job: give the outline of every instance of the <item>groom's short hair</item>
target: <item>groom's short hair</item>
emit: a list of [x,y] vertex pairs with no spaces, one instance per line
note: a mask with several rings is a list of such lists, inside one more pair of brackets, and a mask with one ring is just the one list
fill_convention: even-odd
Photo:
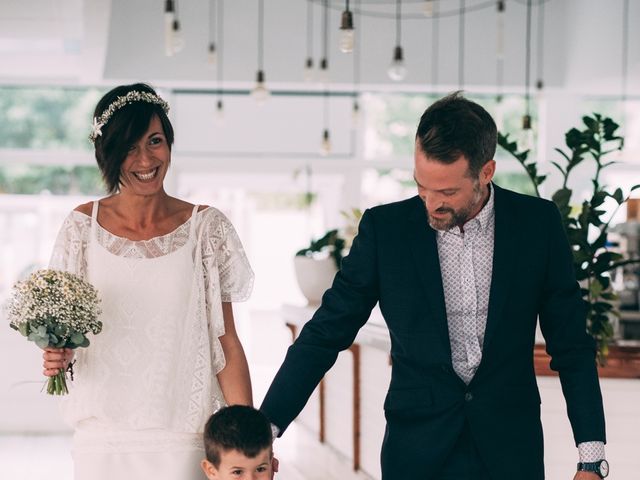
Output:
[[220,466],[222,452],[235,450],[250,458],[254,458],[263,450],[272,446],[273,438],[270,423],[263,413],[252,407],[241,405],[233,405],[221,409],[210,417],[206,424],[204,431],[204,443],[207,460],[217,468]]
[[442,163],[449,164],[455,162],[461,155],[465,156],[469,163],[469,173],[472,178],[477,178],[483,166],[495,156],[497,144],[497,130],[496,125],[490,114],[480,105],[463,97],[462,93],[458,91],[444,97],[432,104],[423,114],[418,125],[416,135],[416,143],[425,155]]

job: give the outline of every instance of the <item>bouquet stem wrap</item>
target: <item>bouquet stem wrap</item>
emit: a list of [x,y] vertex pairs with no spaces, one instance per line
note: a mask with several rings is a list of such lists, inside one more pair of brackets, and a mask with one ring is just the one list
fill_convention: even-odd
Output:
[[61,369],[57,375],[50,377],[47,383],[47,393],[51,395],[65,395],[69,393],[66,381],[66,371]]

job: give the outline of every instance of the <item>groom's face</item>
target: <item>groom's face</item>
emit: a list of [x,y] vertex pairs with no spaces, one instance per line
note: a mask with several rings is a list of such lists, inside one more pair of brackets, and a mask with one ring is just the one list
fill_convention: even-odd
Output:
[[469,172],[469,163],[465,156],[461,155],[456,161],[448,164],[429,158],[416,142],[414,176],[418,189],[419,195],[424,201],[431,227],[437,230],[447,230],[457,226],[462,226],[479,212],[486,198],[488,190],[487,186],[493,176],[495,168],[495,162],[491,160],[485,164],[477,178]]

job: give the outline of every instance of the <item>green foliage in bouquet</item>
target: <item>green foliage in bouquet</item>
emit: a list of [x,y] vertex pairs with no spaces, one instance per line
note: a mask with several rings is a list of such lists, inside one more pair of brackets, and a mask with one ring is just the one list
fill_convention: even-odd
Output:
[[[617,205],[616,210],[628,200],[632,191],[639,189],[640,185],[633,186],[626,196],[619,187],[612,194],[599,182],[602,170],[612,165],[616,161],[605,161],[605,156],[623,148],[623,138],[615,133],[619,126],[611,119],[598,114],[583,116],[583,129],[572,128],[565,135],[566,151],[555,148],[565,161],[564,166],[557,162],[551,162],[562,175],[562,187],[551,196],[560,211],[564,228],[571,246],[576,276],[582,287],[581,291],[588,308],[587,317],[587,330],[597,342],[599,363],[604,364],[613,332],[611,316],[620,316],[614,302],[617,298],[611,287],[610,272],[621,266],[632,263],[640,263],[640,259],[625,259],[618,253],[608,250],[607,243],[610,223],[615,212],[607,219],[603,218],[605,211],[602,206],[607,199],[613,199]],[[579,164],[588,160],[595,162],[595,174],[592,180],[592,191],[589,198],[583,201],[579,208],[572,208],[571,200],[573,192],[568,186],[569,176]],[[536,195],[540,196],[539,187],[548,176],[538,174],[536,162],[528,160],[529,151],[519,151],[516,142],[511,141],[507,135],[498,134],[498,144],[514,157],[523,166],[535,189]]]
[[[14,286],[7,307],[8,318],[11,327],[41,348],[76,348],[89,346],[88,333],[99,334],[103,324],[97,319],[100,313],[98,292],[92,285],[75,274],[54,270],[38,270],[30,275],[26,280],[17,282]],[[49,380],[47,391],[51,394],[68,394],[65,372],[61,371]]]

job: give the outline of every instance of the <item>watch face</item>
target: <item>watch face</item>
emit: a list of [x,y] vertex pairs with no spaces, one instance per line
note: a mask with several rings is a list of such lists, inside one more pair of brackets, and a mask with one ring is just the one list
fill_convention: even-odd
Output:
[[599,467],[601,477],[604,478],[608,476],[609,472],[609,465],[607,461],[606,460],[602,460]]

